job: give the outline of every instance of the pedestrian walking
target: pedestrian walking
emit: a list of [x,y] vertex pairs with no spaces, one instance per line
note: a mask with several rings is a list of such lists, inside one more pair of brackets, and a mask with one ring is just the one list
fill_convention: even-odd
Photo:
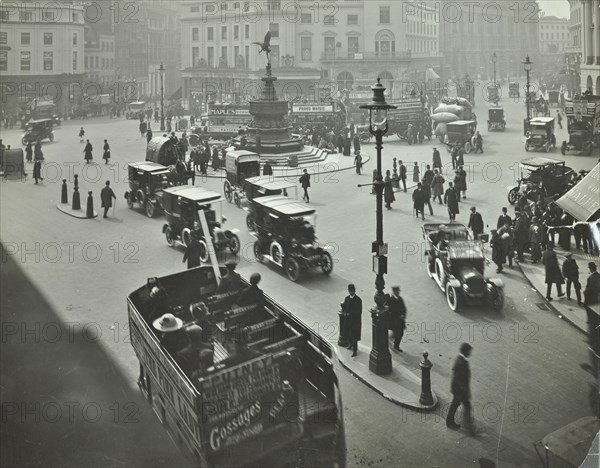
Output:
[[587,279],[586,286],[584,293],[584,304],[587,310],[591,306],[600,304],[600,274],[597,270],[597,266],[595,262],[589,262],[588,266],[590,274]]
[[429,209],[430,216],[433,216],[433,211],[431,203],[431,192],[430,185],[426,182],[425,177],[422,182],[423,195],[424,195],[425,200],[425,204],[427,204]]
[[502,241],[497,229],[492,229],[491,232],[490,246],[492,249],[492,261],[496,264],[497,268],[496,273],[502,273],[503,269],[503,265],[506,261],[506,257],[504,254],[503,248]]
[[153,133],[151,129],[148,129],[146,133],[147,144],[148,142],[149,144],[153,137]]
[[308,188],[310,188],[310,175],[306,169],[303,170],[303,174],[300,178],[299,181],[302,187],[304,192],[303,195],[303,200],[307,203],[311,202],[310,201],[310,200],[308,192]]
[[531,259],[533,264],[537,263],[541,260],[542,256],[542,252],[541,248],[543,239],[543,235],[542,228],[539,223],[538,218],[534,216],[531,223],[529,230],[529,240],[531,251]]
[[83,128],[84,127],[81,127],[78,135],[80,139],[80,143],[83,143],[85,132]]
[[351,145],[352,141],[351,141],[350,137],[346,136],[344,140],[344,144],[343,153],[344,156],[351,156]]
[[110,187],[110,181],[106,181],[105,186],[101,191],[100,197],[101,199],[101,207],[104,208],[104,213],[103,218],[107,218],[108,209],[112,207],[112,200],[115,199],[116,201],[116,196],[113,191]]
[[433,149],[432,164],[433,170],[437,169],[442,170],[442,165],[440,153],[437,149],[435,146]]
[[415,162],[413,168],[413,182],[418,183],[419,183],[421,179],[420,176],[420,170],[417,162]]
[[42,147],[41,140],[37,140],[37,141],[34,147],[34,161],[40,161],[44,160],[42,149]]
[[524,215],[520,212],[516,212],[516,216],[513,227],[513,230],[517,255],[517,262],[521,263],[525,262],[524,255],[524,250],[527,243],[529,239],[529,231]]
[[577,263],[573,257],[572,253],[566,253],[566,258],[562,266],[562,272],[564,277],[566,281],[566,292],[567,300],[571,300],[571,285],[574,288],[577,299],[578,305],[583,305],[583,302],[581,300],[581,285],[579,281],[579,269]]
[[458,153],[458,145],[456,144],[451,147],[451,156],[452,168],[455,169],[456,169],[456,161]]
[[455,422],[455,415],[458,408],[462,403],[464,411],[464,422],[471,436],[475,434],[474,424],[472,420],[471,393],[470,386],[471,374],[468,360],[471,354],[473,347],[468,343],[461,343],[459,354],[455,360],[452,368],[451,387],[451,391],[453,398],[449,408],[446,420],[447,427],[451,429],[459,429],[460,425]]
[[187,246],[183,258],[182,263],[185,263],[187,260],[187,268],[190,269],[195,268],[201,265],[201,256],[202,246],[199,240],[199,234],[197,230],[192,230],[190,235],[191,241]]
[[444,186],[445,180],[442,175],[438,171],[438,169],[434,169],[434,176],[432,180],[431,187],[431,194],[434,201],[438,198],[439,204],[443,204],[442,197],[444,194]]
[[432,180],[434,176],[434,173],[431,169],[430,165],[426,165],[426,170],[423,175],[422,182],[425,185],[431,186]]
[[386,170],[386,176],[384,180],[385,185],[384,188],[384,197],[385,205],[387,209],[392,209],[391,205],[395,200],[394,192],[392,184],[392,180],[390,176],[390,170]]
[[387,303],[390,314],[390,324],[389,328],[393,333],[394,342],[393,343],[393,349],[402,352],[400,345],[406,326],[407,310],[404,302],[400,294],[400,286],[392,286],[392,295],[388,296]]
[[551,292],[552,285],[556,284],[558,295],[559,298],[563,296],[562,285],[564,282],[558,262],[556,253],[554,251],[554,243],[550,241],[547,245],[542,257],[542,261],[545,267],[545,282],[547,286],[547,291],[546,298],[548,301],[552,301]]
[[87,164],[88,163],[89,164],[93,158],[92,153],[93,148],[88,139],[87,142],[87,143],[84,149],[84,158]]
[[38,179],[43,181],[43,179],[41,176],[41,160],[36,160],[33,167],[33,177],[35,181],[35,184],[38,184]]
[[462,147],[460,145],[457,150],[456,163],[456,167],[459,167],[464,166],[464,151]]
[[362,165],[362,157],[360,151],[358,151],[355,156],[354,162],[356,170],[356,174],[361,175]]
[[454,182],[454,187],[456,190],[458,194],[458,201],[462,200],[461,199],[461,192],[463,192],[466,190],[465,185],[466,187],[465,179],[462,173],[458,168],[455,172]]
[[475,148],[474,153],[480,152],[483,153],[483,139],[479,131],[477,131],[474,137],[475,144]]
[[103,153],[103,159],[105,160],[105,164],[108,164],[109,160],[111,156],[110,151],[110,147],[106,139],[104,140]]
[[562,119],[563,121],[562,115],[559,109],[557,111],[557,122],[560,129],[562,129],[563,128],[562,123]]
[[400,160],[399,163],[399,178],[402,182],[404,191],[406,194],[407,190],[406,182],[407,178],[407,169],[402,160]]
[[484,229],[484,223],[481,214],[476,211],[476,207],[472,206],[470,210],[471,212],[468,227],[472,230],[473,238],[478,241],[478,236],[483,233]]
[[415,212],[415,216],[419,218],[419,213],[421,213],[422,221],[424,218],[425,193],[423,190],[422,184],[419,182],[417,185],[417,187],[413,193],[412,197],[413,203],[413,208]]
[[444,202],[447,206],[449,215],[450,222],[455,221],[456,214],[459,214],[459,193],[454,187],[452,182],[450,182],[449,186],[444,195]]
[[27,143],[26,150],[26,161],[29,163],[33,162],[33,148],[30,141]]
[[356,295],[356,289],[354,284],[349,284],[347,289],[348,293],[341,305],[342,313],[348,315],[348,337],[350,343],[348,347],[353,352],[352,357],[357,356],[358,343],[361,339],[361,329],[362,301],[360,297]]
[[354,151],[355,153],[361,150],[360,140],[359,135],[356,134],[353,138],[353,143]]

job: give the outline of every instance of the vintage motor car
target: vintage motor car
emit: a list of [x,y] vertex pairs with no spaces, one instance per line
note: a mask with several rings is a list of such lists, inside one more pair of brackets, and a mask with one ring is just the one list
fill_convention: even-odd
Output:
[[537,117],[530,119],[528,125],[528,129],[525,144],[525,151],[538,150],[543,150],[548,153],[551,149],[556,147],[556,138],[554,134],[554,117]]
[[496,83],[491,83],[487,88],[487,97],[489,102],[494,104],[497,106],[499,102],[500,98],[500,88],[498,84]]
[[427,267],[427,275],[433,279],[441,290],[445,292],[448,305],[452,311],[456,311],[466,303],[486,303],[497,311],[501,310],[504,302],[503,283],[500,278],[485,278],[484,269],[486,261],[483,251],[483,241],[470,239],[467,227],[461,224],[425,224],[422,229],[424,238],[427,243],[426,255],[428,256]]
[[447,127],[446,144],[448,152],[451,152],[451,146],[458,144],[462,147],[467,154],[474,150],[473,146],[471,142],[472,137],[475,133],[477,126],[477,122],[473,120],[458,120],[446,124]]
[[143,101],[136,101],[128,104],[127,109],[125,113],[125,118],[129,120],[136,120],[140,118],[140,116],[144,116],[144,111],[146,107],[146,103]]
[[154,217],[162,206],[162,200],[163,190],[170,186],[171,171],[168,167],[151,162],[128,163],[128,173],[129,191],[125,192],[125,198],[130,209],[133,209],[136,203],[145,211],[146,215],[150,218]]
[[488,131],[497,130],[504,131],[506,127],[506,123],[504,115],[504,109],[501,107],[493,107],[488,109],[488,122],[487,120]]
[[315,232],[315,226],[316,210],[284,196],[275,195],[257,198],[253,200],[256,211],[254,217],[254,230],[253,235],[257,239],[254,244],[254,254],[257,260],[262,263],[269,261],[283,268],[291,281],[296,282],[300,279],[302,273],[311,268],[320,267],[324,274],[329,275],[333,269],[333,261],[328,246],[322,247],[317,244]]
[[39,120],[31,120],[27,123],[26,127],[26,131],[22,138],[21,142],[23,146],[26,146],[28,142],[34,143],[42,140],[47,139],[52,142],[54,140],[53,123],[53,119],[41,119]]
[[565,193],[571,185],[572,181],[576,175],[573,169],[565,165],[565,161],[543,157],[537,157],[522,160],[520,166],[520,177],[518,178],[516,186],[509,186],[508,200],[510,204],[515,204],[521,194],[525,194],[531,201],[536,201],[540,198],[546,198],[550,197],[555,198]]
[[[220,212],[224,200],[220,194],[200,187],[190,186],[169,187],[163,191],[163,208],[168,222],[163,227],[163,231],[167,244],[172,247],[178,244],[186,246],[191,242],[193,230],[198,233],[201,246],[200,260],[207,263],[209,259],[209,242],[213,244],[215,251],[221,251],[227,248],[234,254],[238,254],[240,247],[239,230],[235,229],[226,230],[221,227],[226,221],[226,217],[217,218],[217,211],[211,207],[215,204]],[[204,222],[201,217],[205,217],[207,232],[203,226]]]
[[246,199],[243,204],[243,208],[247,211],[246,223],[247,227],[250,232],[255,232],[256,229],[254,221],[258,213],[261,213],[261,207],[255,203],[255,200],[261,197],[278,195],[281,196],[289,196],[288,192],[293,191],[295,196],[290,199],[297,199],[297,186],[295,182],[289,182],[283,179],[274,179],[267,176],[254,177],[246,180]]
[[509,83],[509,97],[514,98],[519,98],[520,96],[520,94],[519,83]]
[[578,151],[587,156],[591,156],[594,147],[599,145],[594,140],[594,134],[600,130],[600,96],[588,95],[590,96],[584,96],[580,99],[575,99],[566,101],[565,108],[565,114],[567,118],[567,125],[569,136],[569,140],[562,143],[561,148],[561,152],[564,156],[568,151]]
[[260,157],[258,154],[244,150],[235,150],[231,148],[227,150],[225,158],[226,180],[224,183],[224,193],[225,197],[229,203],[234,202],[237,207],[241,208],[243,199],[245,198],[245,183],[246,179],[258,176],[260,175]]

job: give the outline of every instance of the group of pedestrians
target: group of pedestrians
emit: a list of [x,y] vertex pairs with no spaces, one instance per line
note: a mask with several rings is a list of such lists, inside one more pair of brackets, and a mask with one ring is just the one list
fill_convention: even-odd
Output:
[[[88,138],[86,139],[86,143],[83,151],[86,164],[90,164],[93,159],[93,146]],[[106,138],[103,141],[103,154],[102,158],[105,160],[105,164],[109,164],[109,161],[111,157],[111,153],[110,146]],[[83,143],[85,135],[85,131],[83,127],[81,127],[78,135],[80,139],[80,143]]]

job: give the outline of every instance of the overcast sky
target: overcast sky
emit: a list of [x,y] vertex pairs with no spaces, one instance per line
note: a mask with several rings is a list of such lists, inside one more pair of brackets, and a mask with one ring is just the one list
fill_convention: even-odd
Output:
[[538,0],[539,7],[544,12],[546,16],[556,16],[560,18],[564,18],[568,19],[570,15],[569,8],[569,2],[566,0]]

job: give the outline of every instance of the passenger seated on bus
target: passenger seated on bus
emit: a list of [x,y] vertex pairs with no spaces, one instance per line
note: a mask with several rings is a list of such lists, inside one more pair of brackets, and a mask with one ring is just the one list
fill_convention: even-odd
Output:
[[203,350],[210,350],[212,353],[212,345],[204,341],[205,337],[202,328],[197,325],[191,325],[184,330],[187,337],[187,346],[179,350],[174,357],[176,361],[184,372],[189,375],[200,367],[200,352]]
[[162,346],[173,356],[181,349],[186,346],[187,342],[182,320],[170,313],[166,313],[161,317],[153,322],[153,326],[156,331]]
[[253,273],[250,278],[250,286],[241,292],[239,296],[237,301],[237,305],[241,306],[258,305],[264,305],[264,295],[262,290],[258,286],[262,276],[258,273]]
[[234,260],[228,260],[225,264],[227,268],[227,273],[223,276],[219,285],[216,291],[216,294],[222,294],[241,290],[243,286],[242,280],[240,275],[235,271],[237,264]]
[[145,315],[149,324],[151,324],[157,319],[161,317],[168,309],[167,293],[156,286],[155,286],[150,290],[149,296],[146,300],[144,305]]

